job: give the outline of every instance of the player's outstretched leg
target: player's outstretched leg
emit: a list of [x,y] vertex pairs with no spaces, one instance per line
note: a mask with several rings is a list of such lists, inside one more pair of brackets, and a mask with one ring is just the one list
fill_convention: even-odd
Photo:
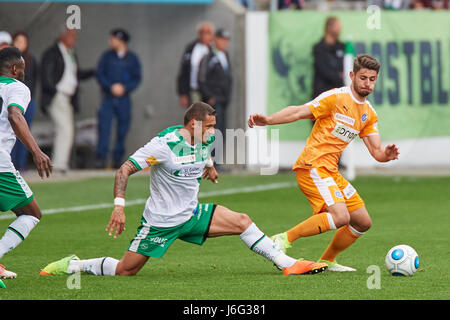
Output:
[[120,261],[110,257],[105,257],[81,260],[74,254],[67,256],[46,266],[40,273],[40,275],[58,275],[71,274],[79,272],[98,276],[135,275],[144,266],[148,259],[148,257],[129,251],[128,250]]
[[215,237],[229,235],[239,235],[242,240],[251,250],[273,262],[278,268],[282,270],[285,275],[304,274],[312,274],[324,271],[328,266],[324,263],[320,263],[304,260],[297,260],[288,256],[277,247],[272,240],[263,233],[252,221],[248,215],[235,212],[228,209],[222,206],[217,206],[214,213],[208,233],[208,237]]
[[[0,241],[0,260],[7,252],[11,251],[27,238],[32,229],[39,223],[41,216],[41,212],[35,198],[28,204],[20,208],[11,210],[18,216],[8,227]],[[0,265],[0,278],[16,278],[17,274],[8,270],[2,265]]]

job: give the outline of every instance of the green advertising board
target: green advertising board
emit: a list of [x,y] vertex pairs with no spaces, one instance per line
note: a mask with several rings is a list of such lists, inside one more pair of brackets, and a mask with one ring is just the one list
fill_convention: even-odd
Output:
[[[325,20],[330,16],[338,17],[342,25],[341,41],[352,41],[357,54],[364,53],[371,54],[381,62],[382,66],[375,90],[368,98],[378,114],[380,132],[383,140],[412,139],[427,137],[450,136],[450,13],[443,11],[380,11],[378,17],[364,11],[319,12],[315,11],[295,11],[293,12],[272,12],[269,17],[269,37],[268,98],[267,113],[273,113],[288,105],[300,105],[312,100],[313,62],[312,47],[322,39]],[[306,121],[301,121],[280,127],[280,141],[305,140],[311,130],[311,124]],[[379,26],[372,23],[379,18]]]

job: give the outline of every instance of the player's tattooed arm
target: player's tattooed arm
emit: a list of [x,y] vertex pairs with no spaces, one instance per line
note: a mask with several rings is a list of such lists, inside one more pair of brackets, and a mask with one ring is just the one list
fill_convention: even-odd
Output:
[[115,199],[116,197],[125,198],[125,193],[129,176],[139,171],[133,163],[129,160],[127,160],[120,168],[116,173],[115,178],[114,191],[114,195]]

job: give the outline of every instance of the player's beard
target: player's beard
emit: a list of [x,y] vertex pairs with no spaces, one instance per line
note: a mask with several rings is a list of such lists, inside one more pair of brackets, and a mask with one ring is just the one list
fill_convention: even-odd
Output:
[[356,93],[362,97],[366,97],[367,96],[373,91],[369,89],[368,91],[366,88],[366,91],[362,91],[356,84],[355,82],[353,86],[353,87]]

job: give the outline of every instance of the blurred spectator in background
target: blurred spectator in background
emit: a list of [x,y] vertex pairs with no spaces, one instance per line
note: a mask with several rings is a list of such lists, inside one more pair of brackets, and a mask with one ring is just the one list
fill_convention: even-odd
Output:
[[278,0],[278,9],[282,10],[287,9],[303,9],[303,4],[304,0]]
[[180,105],[186,109],[191,103],[201,101],[201,96],[198,90],[198,85],[197,81],[198,77],[198,71],[201,59],[211,51],[210,46],[214,36],[214,24],[207,22],[202,22],[197,29],[198,36],[196,40],[189,44],[187,46],[183,54],[181,63],[177,79],[177,92],[179,97]]
[[51,118],[54,122],[55,136],[53,148],[53,159],[54,171],[64,173],[68,171],[74,136],[74,111],[78,112],[78,93],[79,81],[86,79],[94,75],[94,70],[81,70],[78,65],[77,58],[73,51],[77,38],[77,31],[74,29],[69,29],[64,27],[55,43],[43,53],[41,65],[41,82],[42,88],[41,107],[44,114],[49,113]]
[[111,127],[114,116],[117,121],[117,128],[116,141],[113,153],[113,168],[119,168],[122,164],[123,157],[125,150],[125,139],[130,127],[131,115],[131,103],[129,94],[138,86],[141,80],[141,67],[138,57],[132,52],[128,48],[127,44],[130,38],[128,32],[122,29],[115,29],[110,33],[109,43],[110,49],[105,52],[100,59],[96,73],[97,79],[101,87],[103,95],[102,103],[98,112],[98,139],[96,168],[105,168],[109,151]]
[[368,5],[376,5],[382,8],[389,9],[397,10],[414,9],[433,9],[437,10],[442,9],[449,9],[449,0],[368,0]]
[[437,9],[435,10],[444,9],[449,9],[449,0],[411,0],[411,7],[414,9]]
[[202,101],[207,103],[213,107],[216,111],[216,127],[222,134],[224,142],[225,140],[226,118],[226,109],[229,103],[231,94],[232,80],[231,68],[229,56],[227,50],[229,42],[230,36],[229,32],[223,29],[218,29],[215,34],[214,45],[212,49],[201,61],[198,76],[198,86],[202,97]]
[[338,88],[344,86],[343,75],[343,61],[345,46],[345,44],[339,41],[339,38],[341,30],[341,24],[338,18],[334,17],[330,17],[326,19],[324,35],[320,42],[314,45],[313,50],[314,68],[313,99],[323,92],[334,88]]
[[434,0],[412,0],[411,6],[415,9],[432,9],[434,8],[433,1]]
[[377,5],[379,5],[378,6],[386,9],[401,10],[409,9],[413,0],[378,0],[377,3],[372,3]]
[[[38,65],[36,59],[29,52],[29,46],[28,35],[23,31],[17,31],[12,35],[13,46],[19,49],[25,61],[25,77],[24,84],[30,89],[31,99],[25,114],[24,116],[30,129],[31,127],[31,123],[34,117],[35,109],[35,90],[38,74]],[[18,170],[22,170],[26,169],[26,166],[28,154],[28,150],[18,138],[11,153],[12,161],[14,165]]]
[[0,31],[0,50],[4,48],[5,47],[11,46],[12,42],[12,38],[10,34],[8,32],[4,31]]

